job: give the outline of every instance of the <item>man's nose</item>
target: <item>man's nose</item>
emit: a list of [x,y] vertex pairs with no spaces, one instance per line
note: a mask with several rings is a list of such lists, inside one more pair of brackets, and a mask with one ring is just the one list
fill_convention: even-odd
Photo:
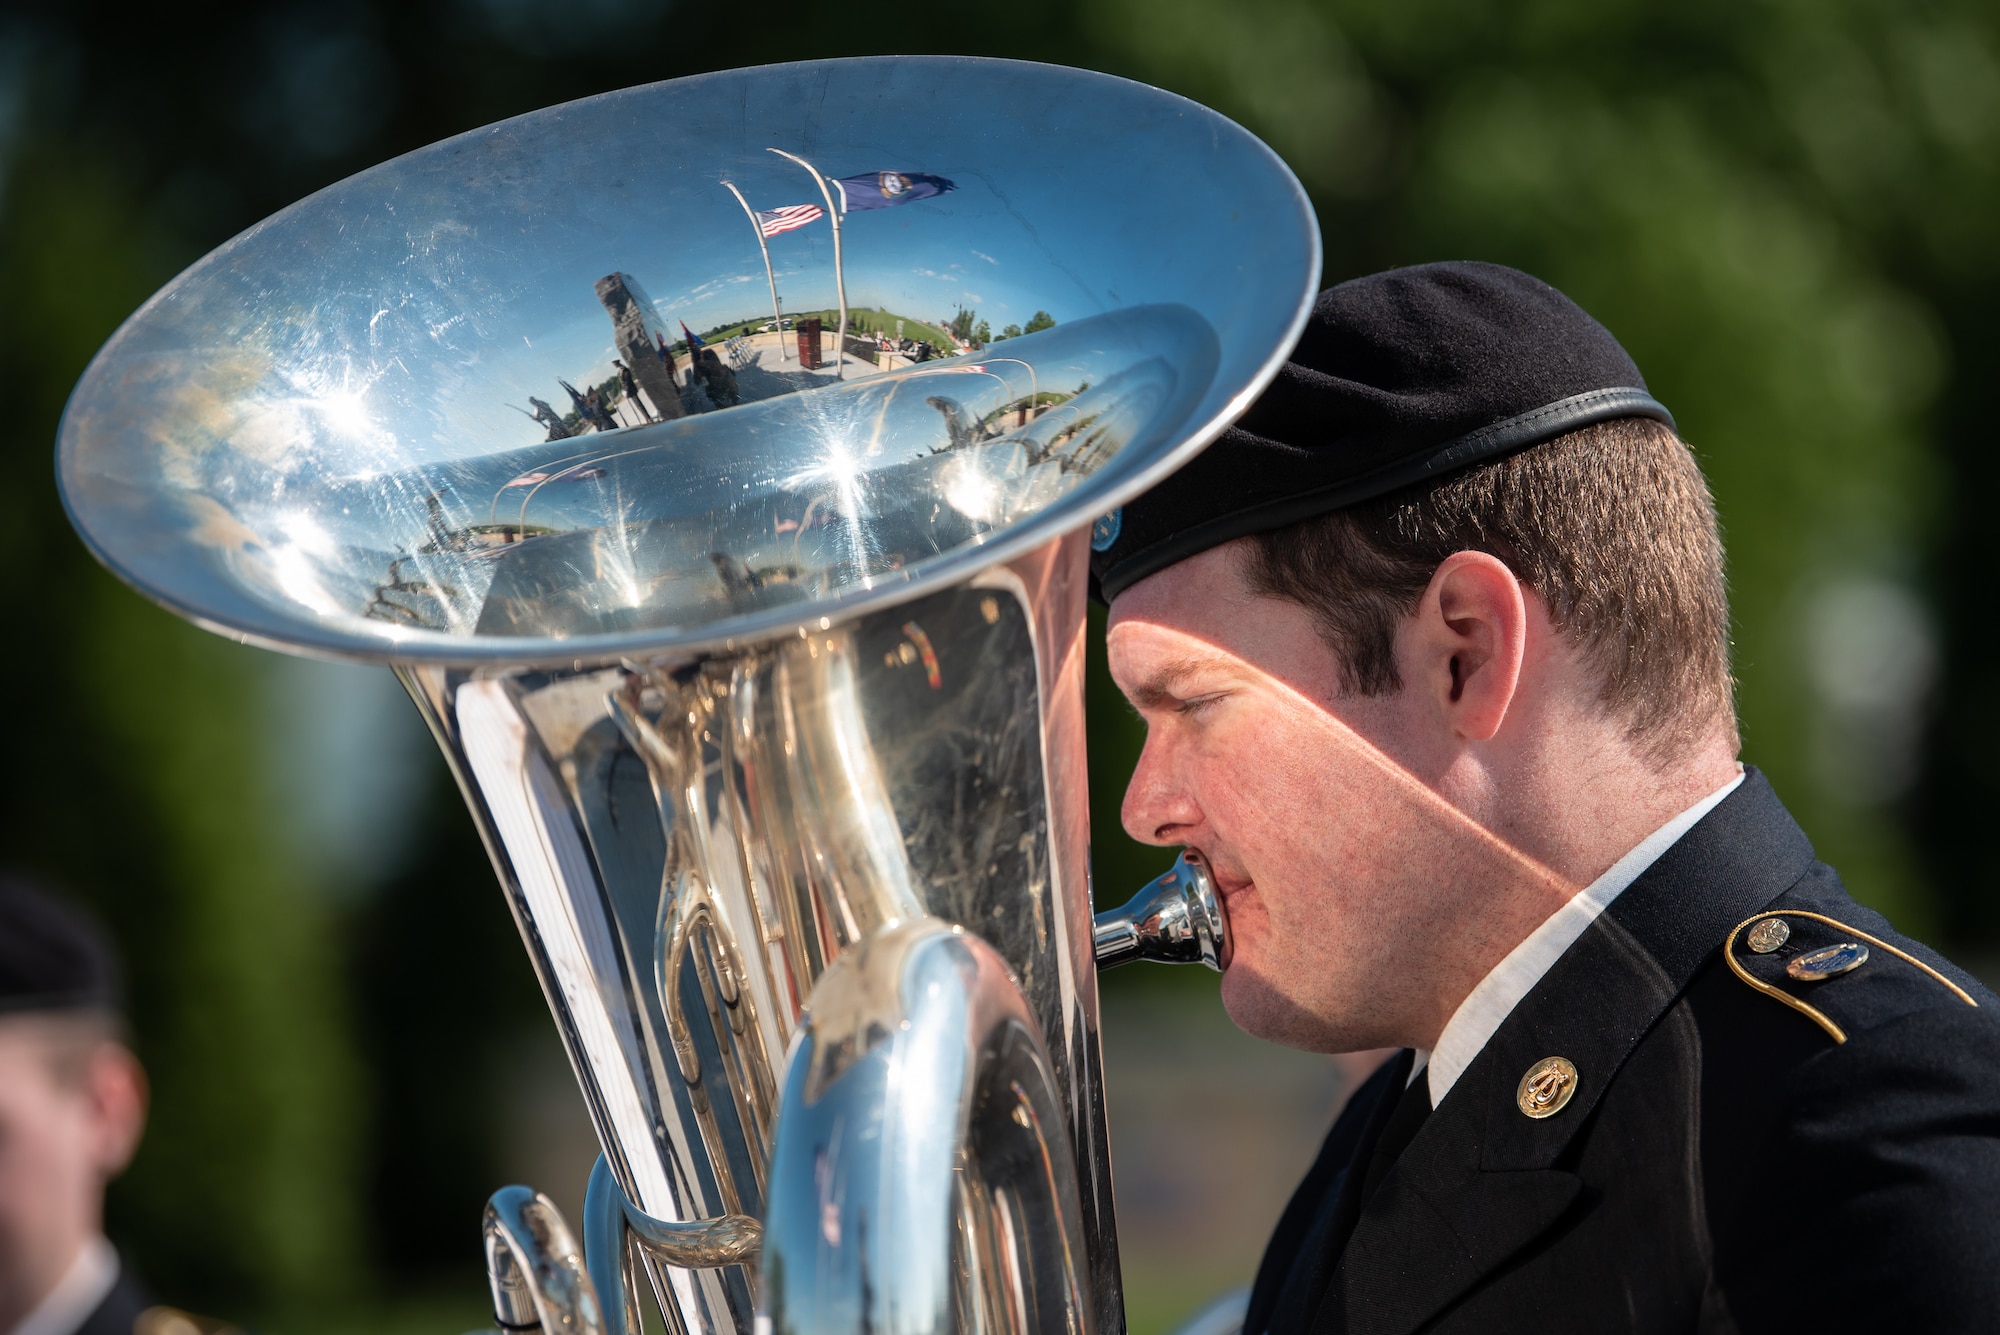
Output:
[[1154,734],[1149,733],[1128,785],[1121,807],[1121,823],[1129,836],[1140,843],[1167,845],[1183,843],[1202,818],[1200,811],[1178,773],[1169,747]]

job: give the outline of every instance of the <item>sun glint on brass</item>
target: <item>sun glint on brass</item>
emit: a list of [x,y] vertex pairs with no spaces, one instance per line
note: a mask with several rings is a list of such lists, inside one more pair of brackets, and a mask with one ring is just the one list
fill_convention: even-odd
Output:
[[1517,1090],[1517,1107],[1528,1117],[1538,1119],[1549,1117],[1558,1112],[1570,1101],[1578,1081],[1577,1069],[1571,1062],[1561,1056],[1550,1056],[1532,1065],[1521,1080]]
[[1782,918],[1770,917],[1763,919],[1752,926],[1745,938],[1746,945],[1753,953],[1766,954],[1774,952],[1787,942],[1791,933],[1790,925]]

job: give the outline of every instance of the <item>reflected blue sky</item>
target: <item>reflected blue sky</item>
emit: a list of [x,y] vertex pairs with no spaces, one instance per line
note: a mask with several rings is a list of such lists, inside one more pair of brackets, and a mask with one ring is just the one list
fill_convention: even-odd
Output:
[[[996,329],[1022,323],[1068,294],[1070,317],[1104,308],[1088,291],[1051,292],[1038,263],[1043,260],[1031,231],[1007,227],[1006,205],[985,181],[974,178],[945,196],[848,216],[843,222],[843,255],[849,307],[944,325],[958,307],[974,308]],[[690,242],[641,244],[619,264],[605,254],[604,271],[621,270],[638,279],[672,338],[682,322],[699,334],[730,319],[771,319],[770,295],[754,229],[720,184],[694,193],[679,205]],[[612,374],[611,324],[590,286],[598,276],[578,270],[566,293],[557,277],[545,285],[534,319],[544,321],[553,308],[572,307],[574,317],[498,349],[489,365],[496,382],[539,387],[540,396],[559,395],[556,374],[582,386]],[[768,240],[779,298],[786,313],[836,307],[831,224],[825,219]],[[756,209],[819,201],[817,188],[804,171],[780,159],[752,157],[726,173]],[[499,432],[509,425],[524,443],[540,438],[531,427],[469,401],[458,408]],[[931,169],[900,155],[874,169]],[[976,224],[987,250],[967,243],[967,222]]]
[[[449,266],[431,267],[427,255],[381,256],[408,275],[403,301],[371,316],[369,356],[357,362],[358,381],[381,375],[392,381],[374,411],[392,411],[408,352],[457,354],[453,390],[436,404],[451,417],[454,437],[480,449],[540,438],[510,407],[532,393],[562,401],[557,376],[581,385],[611,374],[612,328],[592,284],[616,270],[636,277],[671,334],[682,321],[698,333],[732,317],[769,317],[769,295],[754,231],[720,181],[731,179],[756,209],[817,200],[818,189],[804,170],[765,151],[761,138],[798,152],[798,139],[778,140],[778,127],[710,157],[708,169],[634,174],[580,207],[617,215],[616,225],[551,216],[524,228],[509,209],[460,209],[457,221],[471,232],[458,243],[482,246],[496,232],[515,262],[509,280],[458,311],[432,299],[423,278],[449,281]],[[1051,263],[1056,255],[1076,255],[1083,271],[1116,272],[1113,264],[1092,265],[1088,254],[1102,244],[1102,201],[1076,197],[1074,187],[1044,178],[1001,189],[965,142],[933,125],[884,144],[826,150],[814,164],[830,175],[881,169],[923,170],[949,176],[958,188],[942,197],[849,216],[842,223],[848,306],[939,322],[961,305],[977,308],[997,329],[1048,309],[1060,320],[1082,317],[1137,298],[1076,281],[1073,263]],[[779,295],[788,312],[834,307],[836,298],[831,227],[826,219],[769,240]],[[544,188],[565,193],[594,187],[557,176]],[[437,455],[412,440],[412,462]],[[464,447],[437,439],[445,454]]]

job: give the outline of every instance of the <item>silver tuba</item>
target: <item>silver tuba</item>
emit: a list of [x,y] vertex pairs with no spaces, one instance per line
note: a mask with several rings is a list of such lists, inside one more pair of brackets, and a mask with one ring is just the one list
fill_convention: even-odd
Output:
[[[74,522],[102,561],[166,607],[239,641],[393,665],[452,764],[542,983],[602,1144],[578,1237],[544,1196],[510,1186],[486,1210],[485,1245],[498,1322],[563,1335],[636,1334],[645,1293],[679,1335],[924,1335],[948,1331],[1116,1333],[1124,1328],[1100,1071],[1096,961],[1224,961],[1224,922],[1201,867],[1184,861],[1120,913],[1091,915],[1082,686],[1089,547],[1120,524],[1120,506],[1217,435],[1275,373],[1318,284],[1318,226],[1291,172],[1241,127],[1182,98],[1095,73],[994,60],[899,58],[814,62],[711,74],[595,97],[477,130],[374,168],[301,201],[196,263],[127,321],[83,375],[61,426],[59,479]],[[995,339],[954,303],[1027,331]]]

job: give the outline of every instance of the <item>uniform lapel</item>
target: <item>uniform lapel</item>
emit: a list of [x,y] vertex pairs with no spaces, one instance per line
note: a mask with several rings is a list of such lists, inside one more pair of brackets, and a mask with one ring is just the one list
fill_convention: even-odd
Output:
[[[1636,879],[1519,1004],[1426,1122],[1364,1211],[1311,1324],[1314,1331],[1405,1335],[1430,1319],[1547,1231],[1577,1199],[1581,1183],[1556,1164],[1625,1059],[1733,927],[1800,879],[1813,859],[1810,846],[1757,770],[1749,770],[1745,782]],[[1549,1055],[1567,1057],[1578,1070],[1577,1090],[1562,1111],[1538,1121],[1521,1114],[1515,1101],[1518,1083],[1530,1066]]]
[[[1298,1330],[1319,1305],[1342,1247],[1360,1213],[1361,1180],[1388,1122],[1406,1094],[1413,1053],[1405,1049],[1386,1062],[1355,1095],[1341,1121],[1355,1120],[1352,1126],[1337,1125],[1324,1151],[1281,1221],[1261,1270],[1244,1327],[1245,1331]],[[1268,1283],[1273,1291],[1267,1299],[1262,1291]]]

